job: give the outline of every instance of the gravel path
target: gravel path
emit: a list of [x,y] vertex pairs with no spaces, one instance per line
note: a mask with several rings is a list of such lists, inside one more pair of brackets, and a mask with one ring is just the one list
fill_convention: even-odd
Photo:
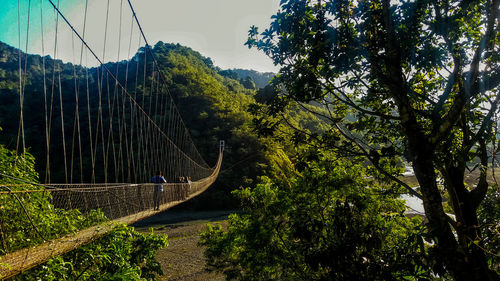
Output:
[[206,281],[208,280],[221,281],[225,280],[224,275],[218,273],[206,271],[205,267],[206,261],[203,253],[204,249],[198,245],[199,237],[199,233],[205,230],[206,223],[217,221],[224,225],[228,212],[168,212],[168,211],[143,221],[135,225],[137,230],[147,232],[153,227],[155,233],[160,233],[167,234],[169,238],[169,246],[159,251],[156,257],[157,261],[161,264],[164,274],[158,277],[158,280]]

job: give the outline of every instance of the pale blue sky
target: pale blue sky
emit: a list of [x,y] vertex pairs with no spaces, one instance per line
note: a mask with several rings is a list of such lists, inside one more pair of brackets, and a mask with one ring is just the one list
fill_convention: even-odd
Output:
[[[243,45],[246,40],[249,27],[254,24],[262,30],[269,26],[271,16],[277,12],[280,0],[132,0],[135,10],[150,44],[160,41],[180,44],[190,47],[204,55],[213,59],[216,65],[222,68],[243,68],[261,71],[277,71],[271,60],[262,53],[254,49],[249,49]],[[130,34],[131,14],[126,0],[110,0],[108,19],[107,42],[104,38],[107,0],[89,0],[88,15],[85,37],[91,47],[106,61],[127,58],[129,45],[132,55],[140,44],[136,25],[132,31],[132,40]],[[44,53],[54,57],[55,27],[55,15],[48,0],[31,0],[28,53],[42,53],[41,34],[41,14],[43,14],[44,34]],[[0,40],[19,48],[18,23],[18,5],[16,0],[0,0]],[[80,44],[60,18],[58,29],[58,49],[55,56],[66,61],[79,63]],[[59,0],[61,9],[78,31],[83,34],[83,18],[85,7],[85,0]],[[28,4],[28,0],[20,0],[21,20],[21,48],[25,50]],[[122,16],[121,37],[119,27],[120,11]],[[83,63],[96,64],[90,59],[83,59]],[[106,52],[102,52],[106,42]],[[42,2],[43,10],[39,9]]]

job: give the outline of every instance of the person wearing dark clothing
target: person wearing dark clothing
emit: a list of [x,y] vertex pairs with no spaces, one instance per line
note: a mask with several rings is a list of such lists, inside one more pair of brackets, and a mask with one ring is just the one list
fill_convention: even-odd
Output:
[[157,171],[155,176],[153,177],[152,178],[152,183],[156,184],[154,186],[153,200],[154,202],[154,210],[159,210],[160,200],[161,194],[163,191],[163,183],[166,183],[166,181],[164,177],[163,178],[162,173],[161,171]]

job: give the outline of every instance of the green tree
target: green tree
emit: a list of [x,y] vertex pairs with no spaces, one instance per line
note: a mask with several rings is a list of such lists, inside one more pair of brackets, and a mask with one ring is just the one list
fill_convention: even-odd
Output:
[[245,88],[250,89],[251,89],[255,90],[257,87],[255,83],[251,77],[249,76],[246,77],[246,78],[241,81],[242,84]]
[[[487,181],[488,149],[495,137],[493,128],[497,126],[500,74],[499,56],[500,26],[499,0],[475,1],[432,1],[424,0],[410,1],[284,0],[269,29],[260,34],[255,26],[249,31],[248,46],[258,48],[270,56],[281,69],[273,83],[281,89],[281,98],[276,99],[272,110],[279,111],[290,100],[301,102],[316,101],[329,113],[322,116],[335,127],[330,133],[312,137],[345,155],[364,155],[383,176],[403,185],[396,176],[399,170],[392,168],[403,155],[411,162],[420,188],[428,224],[428,231],[433,240],[434,272],[441,275],[448,271],[455,280],[498,280],[498,274],[489,269],[492,259],[483,249],[485,245],[477,212],[490,186]],[[464,184],[465,171],[476,164],[481,175],[474,187]],[[452,220],[443,210],[441,194],[443,188],[448,193],[456,220]],[[406,186],[413,195],[417,192]]]
[[[207,231],[202,234],[201,243],[207,246],[206,254],[209,260],[209,266],[224,272],[228,279],[245,280],[413,280],[430,277],[421,233],[421,218],[408,219],[404,214],[406,207],[394,194],[381,195],[382,189],[364,176],[364,168],[359,163],[317,155],[324,153],[316,151],[306,151],[296,167],[305,167],[299,171],[292,168],[285,155],[275,161],[274,171],[281,171],[282,175],[274,180],[265,177],[255,189],[245,189],[234,191],[244,204],[244,213],[230,215],[227,231],[223,231],[221,227],[209,225]],[[306,160],[311,157],[320,159]]]

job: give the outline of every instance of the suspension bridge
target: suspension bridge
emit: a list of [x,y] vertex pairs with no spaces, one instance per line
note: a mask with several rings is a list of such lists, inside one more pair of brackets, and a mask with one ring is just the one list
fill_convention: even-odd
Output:
[[[76,19],[70,18],[59,0],[17,0],[17,22],[11,22],[17,28],[18,46],[8,49],[3,55],[6,62],[17,65],[15,98],[10,106],[18,111],[16,128],[3,127],[4,131],[18,130],[15,139],[16,167],[21,173],[0,172],[0,215],[24,218],[29,225],[6,225],[2,216],[1,225],[0,278],[9,278],[92,241],[113,229],[116,223],[130,224],[170,208],[202,193],[216,180],[221,166],[224,144],[214,145],[218,157],[213,167],[207,164],[197,149],[175,103],[175,97],[168,91],[166,75],[162,70],[162,63],[149,43],[130,0],[114,0],[100,1],[105,5],[94,14],[88,0],[79,8]],[[84,217],[99,216],[99,223],[90,224],[80,229],[71,229],[64,235],[55,238],[39,229],[37,219],[43,211],[66,213]],[[154,185],[150,183],[155,171],[162,171],[167,181],[159,195],[160,205],[159,210],[153,209]],[[41,183],[28,180],[22,174],[28,169],[27,152],[35,154]],[[40,242],[33,246],[15,237],[31,237]],[[88,28],[100,20],[99,31]],[[37,110],[27,106],[27,102],[41,105]],[[191,178],[191,182],[179,182],[179,177]]]

